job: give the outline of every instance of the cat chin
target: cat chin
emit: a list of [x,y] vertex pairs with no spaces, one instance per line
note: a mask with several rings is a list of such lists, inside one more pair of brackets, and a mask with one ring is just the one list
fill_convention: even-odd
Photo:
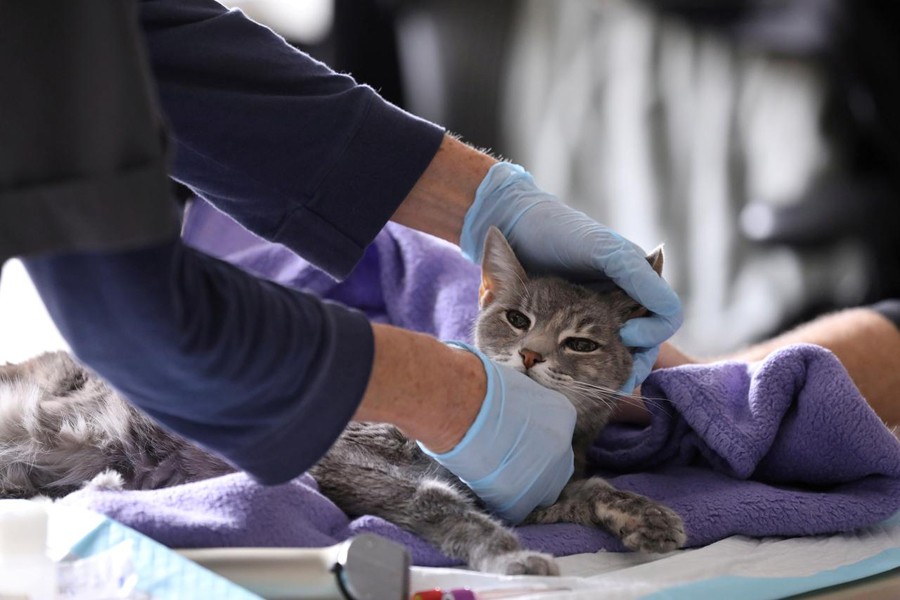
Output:
[[523,368],[519,370],[531,379],[545,387],[556,390],[558,391],[559,387],[553,379],[547,376],[540,370],[536,367],[527,370]]

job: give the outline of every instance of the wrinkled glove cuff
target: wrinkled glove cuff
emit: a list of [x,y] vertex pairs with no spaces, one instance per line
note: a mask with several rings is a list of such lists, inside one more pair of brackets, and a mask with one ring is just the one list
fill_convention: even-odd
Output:
[[535,184],[532,175],[519,165],[507,162],[498,162],[492,166],[476,190],[475,198],[465,216],[460,239],[460,247],[464,255],[477,264],[481,259],[484,241],[488,228],[492,225],[497,226],[506,237],[510,232],[518,219],[534,204],[518,205],[514,206],[500,201],[507,189],[513,186],[525,186],[540,194],[544,194]]
[[[486,463],[485,443],[489,444],[497,437],[493,435],[482,436],[483,431],[488,423],[497,423],[500,418],[500,404],[494,392],[497,384],[497,374],[493,365],[485,355],[475,348],[462,342],[444,342],[450,346],[463,349],[473,353],[481,360],[487,378],[486,395],[481,408],[470,428],[454,448],[444,453],[434,453],[419,443],[420,448],[428,455],[455,473],[468,485],[472,482],[488,477],[502,464],[502,459],[496,464]],[[465,470],[465,478],[459,475],[455,469]]]

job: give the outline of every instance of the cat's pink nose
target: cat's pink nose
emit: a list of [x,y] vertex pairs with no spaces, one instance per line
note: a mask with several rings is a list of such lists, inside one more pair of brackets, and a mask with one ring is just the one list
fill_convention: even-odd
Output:
[[528,349],[523,349],[519,351],[519,352],[526,370],[532,368],[533,365],[544,361],[542,355],[538,353]]

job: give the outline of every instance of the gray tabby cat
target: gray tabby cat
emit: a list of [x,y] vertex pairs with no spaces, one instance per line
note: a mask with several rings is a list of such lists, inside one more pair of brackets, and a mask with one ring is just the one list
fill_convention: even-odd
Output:
[[[680,547],[686,540],[681,519],[673,511],[645,497],[615,489],[599,477],[586,477],[586,450],[608,420],[620,397],[617,391],[631,371],[631,356],[617,336],[621,324],[645,310],[619,290],[600,294],[555,278],[528,278],[500,231],[490,230],[485,244],[481,308],[475,331],[476,345],[490,358],[524,372],[538,382],[565,395],[578,410],[574,444],[576,472],[555,504],[533,511],[526,523],[570,522],[603,527],[620,537],[628,549],[660,553]],[[19,365],[0,368],[0,496],[64,495],[99,475],[126,489],[157,488],[216,476],[233,471],[229,465],[154,424],[65,353],[48,354]],[[352,422],[326,455],[311,471],[322,492],[350,516],[375,514],[425,538],[449,556],[465,561],[472,568],[496,573],[554,575],[560,573],[552,556],[523,549],[515,533],[486,511],[478,498],[450,472],[440,467],[392,425]],[[659,273],[663,264],[661,249],[647,258]]]

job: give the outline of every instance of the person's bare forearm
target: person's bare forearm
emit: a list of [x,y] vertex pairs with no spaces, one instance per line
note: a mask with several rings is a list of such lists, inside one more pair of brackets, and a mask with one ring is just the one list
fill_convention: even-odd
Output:
[[[900,426],[900,403],[897,399],[897,391],[900,387],[900,333],[891,321],[876,311],[864,308],[855,308],[823,316],[764,342],[715,358],[696,358],[688,356],[670,343],[662,344],[654,369],[667,368],[696,363],[709,363],[724,360],[735,360],[751,362],[762,360],[775,351],[793,344],[808,343],[819,345],[832,351],[846,368],[851,378],[877,414],[890,426]],[[649,419],[646,409],[640,402],[625,402],[617,411],[615,419],[624,422],[647,423]]]
[[810,343],[822,346],[832,351],[842,363],[861,392],[881,418],[891,425],[900,425],[900,403],[897,399],[897,394],[900,389],[900,333],[892,322],[878,312],[864,308],[855,308],[823,316],[775,338],[734,353],[726,357],[739,360],[754,361],[763,359],[777,349],[796,343]]
[[393,221],[436,236],[458,245],[464,217],[474,199],[476,190],[490,168],[497,160],[465,144],[449,135],[445,135],[443,142],[426,170],[392,217]]
[[[373,328],[375,340],[375,354],[370,382],[353,420],[386,422],[396,425],[409,437],[418,440],[435,453],[443,453],[456,446],[477,416],[486,392],[486,376],[480,360],[472,353],[450,347],[432,337],[385,325],[374,324]],[[392,217],[393,221],[436,236],[458,245],[465,215],[474,200],[476,189],[496,160],[446,134],[443,142],[426,170]]]
[[655,368],[664,368],[699,362],[704,363],[723,360],[760,361],[777,350],[796,343],[811,343],[830,349],[843,364],[853,381],[878,415],[891,426],[900,425],[900,404],[897,400],[897,391],[900,387],[900,333],[891,321],[876,311],[865,308],[854,308],[823,316],[764,342],[719,357],[698,359],[687,356],[670,344],[663,345]]
[[385,325],[377,325],[373,326],[375,342],[375,354],[372,372],[363,400],[354,416],[354,420],[385,422],[396,425],[409,437],[418,440],[434,452],[441,453],[451,450],[462,438],[477,416],[486,393],[486,376],[480,360],[471,352],[452,348],[429,336]]

